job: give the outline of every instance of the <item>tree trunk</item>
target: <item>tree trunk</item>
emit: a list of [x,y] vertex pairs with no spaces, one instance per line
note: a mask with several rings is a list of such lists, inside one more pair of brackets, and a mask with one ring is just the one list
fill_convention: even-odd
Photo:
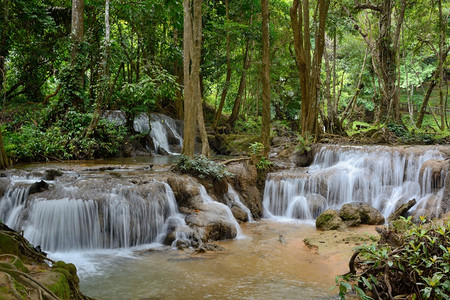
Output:
[[4,169],[8,168],[10,164],[6,155],[6,151],[5,151],[3,142],[2,133],[0,129],[0,169]]
[[234,127],[235,123],[238,118],[242,100],[245,88],[247,72],[250,66],[251,62],[251,56],[249,53],[250,44],[250,40],[248,37],[246,44],[244,55],[243,69],[239,85],[237,94],[235,100],[232,112],[228,120],[228,125],[232,128]]
[[261,139],[264,149],[263,155],[267,158],[270,148],[270,123],[271,119],[270,112],[270,68],[269,45],[269,15],[268,0],[261,0],[262,14],[262,84],[263,88],[262,97],[262,118]]
[[184,129],[183,154],[192,157],[194,154],[194,149],[197,123],[199,124],[202,141],[202,155],[209,156],[209,146],[207,138],[203,115],[200,83],[201,42],[202,34],[202,0],[184,0],[183,4],[184,10],[184,39],[183,43],[184,51]]
[[312,58],[311,55],[311,44],[309,12],[310,12],[309,0],[294,0],[290,10],[291,26],[293,30],[295,55],[296,60],[299,73],[301,92],[301,111],[300,118],[301,134],[306,138],[313,135],[317,138],[319,134],[318,117],[318,95],[320,79],[320,72],[321,64],[325,43],[325,25],[330,2],[329,0],[319,0],[317,4],[317,9],[319,13],[317,28],[315,36],[315,46]]
[[[78,58],[79,54],[79,47],[83,40],[84,36],[84,0],[72,0],[72,11],[71,32],[72,46],[71,57],[72,61],[71,64],[74,68],[75,76],[77,76],[77,81],[79,86],[79,90],[81,90],[84,84],[84,70],[82,66],[78,64],[79,62]],[[74,106],[77,107],[81,106],[82,100],[78,95],[74,95],[73,102]]]
[[6,78],[6,73],[5,62],[9,52],[8,38],[9,24],[9,10],[10,0],[0,0],[0,15],[2,26],[0,26],[0,94],[5,94],[3,85]]
[[[231,69],[230,46],[230,34],[228,29],[227,27],[226,40],[227,47],[226,51],[227,69],[225,85],[222,91],[221,98],[218,109],[216,111],[212,127],[214,130],[217,128],[220,118],[222,114],[223,107],[226,99],[227,93],[229,89],[231,78],[232,69]],[[229,20],[229,4],[228,0],[225,0],[226,13],[226,17],[227,23]]]

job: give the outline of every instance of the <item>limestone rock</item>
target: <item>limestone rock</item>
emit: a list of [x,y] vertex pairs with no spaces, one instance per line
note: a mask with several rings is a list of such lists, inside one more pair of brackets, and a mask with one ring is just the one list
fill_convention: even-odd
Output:
[[199,184],[195,179],[186,175],[175,175],[167,178],[167,182],[170,186],[173,191],[179,207],[184,207],[191,208],[198,203],[198,197],[200,193]]
[[[360,224],[376,225],[380,225],[384,224],[385,220],[384,216],[376,209],[364,202],[352,202],[343,205],[340,211],[340,215],[342,219],[346,222],[347,226],[357,226]],[[356,225],[352,225],[353,222]]]
[[224,205],[219,203],[203,203],[198,206],[199,209],[195,212],[185,217],[186,224],[195,230],[195,228],[198,235],[197,238],[204,242],[211,240],[222,240],[235,238],[237,234],[235,223]]
[[235,175],[231,180],[231,184],[239,195],[241,196],[241,200],[245,206],[249,208],[254,218],[260,218],[262,215],[262,197],[261,193],[256,186],[258,176],[256,168],[254,165],[251,165],[247,162],[236,162],[228,165],[227,170]]
[[344,222],[339,216],[339,212],[335,210],[329,209],[328,209],[319,216],[316,220],[316,228],[323,231],[334,230],[345,231],[346,227]]
[[353,227],[357,226],[361,224],[361,219],[360,214],[357,207],[350,204],[344,204],[340,210],[339,213],[340,218],[341,218],[348,227]]
[[241,223],[242,222],[249,222],[247,213],[237,206],[233,206],[231,209],[231,211],[234,217],[237,221]]

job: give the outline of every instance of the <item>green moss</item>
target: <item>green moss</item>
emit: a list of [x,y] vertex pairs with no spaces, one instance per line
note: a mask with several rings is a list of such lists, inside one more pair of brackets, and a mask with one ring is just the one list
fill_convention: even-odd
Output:
[[11,237],[6,234],[0,233],[0,254],[8,254],[19,255],[20,253],[17,242]]
[[71,299],[71,291],[69,283],[67,278],[66,275],[70,276],[70,273],[64,269],[58,268],[51,275],[51,279],[52,283],[47,285],[48,288],[57,296],[62,299]]

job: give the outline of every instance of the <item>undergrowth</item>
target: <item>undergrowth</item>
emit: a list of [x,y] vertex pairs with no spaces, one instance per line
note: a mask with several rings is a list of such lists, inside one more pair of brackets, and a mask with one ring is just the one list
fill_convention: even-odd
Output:
[[355,253],[350,261],[350,273],[336,278],[337,285],[341,299],[345,299],[347,293],[353,291],[362,299],[450,299],[450,220],[442,225],[427,222],[425,218],[421,216],[419,224],[414,224],[411,218],[402,218],[389,228],[388,234],[395,237],[396,243],[388,242],[378,245],[374,244],[357,248]]
[[220,181],[227,177],[231,177],[234,175],[232,173],[226,170],[225,165],[216,162],[204,156],[196,156],[192,158],[184,155],[181,155],[176,165],[176,169],[182,173],[186,173],[201,178],[208,178]]

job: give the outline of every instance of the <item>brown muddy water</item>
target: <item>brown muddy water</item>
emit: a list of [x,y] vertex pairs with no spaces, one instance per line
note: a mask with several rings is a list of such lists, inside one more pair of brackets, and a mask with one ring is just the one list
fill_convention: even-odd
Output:
[[[355,244],[347,242],[337,244],[327,243],[328,236],[315,230],[313,224],[297,223],[287,223],[265,220],[241,225],[246,238],[238,240],[224,241],[217,243],[226,250],[217,252],[195,253],[191,251],[165,250],[142,250],[127,254],[99,254],[91,256],[89,260],[96,265],[92,270],[80,268],[82,290],[86,295],[99,299],[255,299],[337,299],[337,289],[333,289],[336,275],[344,273],[348,270],[347,264]],[[317,250],[307,248],[302,240],[312,236],[318,238],[325,245]],[[359,231],[373,232],[373,228],[363,226]]]

